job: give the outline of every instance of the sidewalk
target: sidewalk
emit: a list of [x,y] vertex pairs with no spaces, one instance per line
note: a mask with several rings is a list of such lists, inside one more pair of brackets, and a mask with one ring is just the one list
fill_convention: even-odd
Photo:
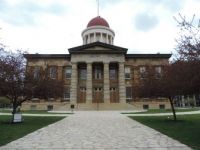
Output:
[[115,111],[80,111],[54,124],[48,126],[30,134],[22,138],[12,142],[0,148],[0,150],[23,150],[27,149],[32,150],[51,150],[55,149],[64,150],[114,150],[191,150],[188,147],[158,132],[135,121]]
[[[125,114],[123,115],[130,116],[172,116],[173,115],[172,111],[171,113],[159,113],[145,114]],[[200,110],[196,111],[184,112],[176,112],[176,115],[183,115],[196,114],[200,114]],[[127,112],[122,112],[125,113]],[[128,113],[130,113],[129,111]]]

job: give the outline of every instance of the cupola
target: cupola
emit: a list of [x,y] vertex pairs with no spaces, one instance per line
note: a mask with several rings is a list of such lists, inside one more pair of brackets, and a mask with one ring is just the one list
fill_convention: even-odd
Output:
[[115,33],[114,32],[110,27],[107,21],[103,18],[99,16],[96,17],[92,19],[91,19],[87,25],[87,27],[82,33],[83,44],[89,44],[95,42],[100,42],[113,45]]

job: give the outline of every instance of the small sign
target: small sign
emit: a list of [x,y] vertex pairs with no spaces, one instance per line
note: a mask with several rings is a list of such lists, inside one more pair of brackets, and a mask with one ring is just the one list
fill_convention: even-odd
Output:
[[70,108],[71,106],[71,111],[73,114],[74,106],[75,108],[74,104],[71,104]]
[[71,109],[74,109],[74,104],[71,104]]
[[22,122],[22,114],[18,113],[14,114],[14,121],[13,122],[15,123]]

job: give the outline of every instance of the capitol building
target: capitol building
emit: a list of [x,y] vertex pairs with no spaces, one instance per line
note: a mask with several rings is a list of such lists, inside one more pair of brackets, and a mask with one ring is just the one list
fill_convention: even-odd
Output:
[[35,98],[22,104],[22,109],[37,110],[70,110],[70,106],[73,104],[76,110],[123,110],[146,109],[150,108],[155,109],[169,108],[170,105],[167,99],[160,98],[154,99],[145,98],[144,100],[133,97],[134,91],[133,87],[136,82],[145,78],[145,73],[147,70],[147,65],[155,68],[155,74],[159,76],[162,72],[163,66],[168,65],[171,54],[127,54],[128,49],[126,48],[114,45],[115,32],[111,28],[108,23],[104,18],[97,16],[89,21],[86,27],[81,34],[83,42],[81,46],[73,47],[68,49],[69,54],[26,54],[25,57],[27,60],[27,67],[32,68],[34,77],[38,75],[39,70],[48,69],[49,77],[53,79],[62,80],[65,86],[63,97],[56,99],[53,98],[46,100]]

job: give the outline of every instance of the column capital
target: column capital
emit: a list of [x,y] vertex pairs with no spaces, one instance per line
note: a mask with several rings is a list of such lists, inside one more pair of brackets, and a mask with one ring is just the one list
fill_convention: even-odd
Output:
[[79,63],[77,62],[71,62],[72,65],[77,65]]
[[110,61],[103,61],[104,66],[106,64],[110,64]]
[[105,62],[104,60],[103,64],[110,64],[110,62]]
[[87,65],[92,65],[94,63],[92,62],[86,62]]

